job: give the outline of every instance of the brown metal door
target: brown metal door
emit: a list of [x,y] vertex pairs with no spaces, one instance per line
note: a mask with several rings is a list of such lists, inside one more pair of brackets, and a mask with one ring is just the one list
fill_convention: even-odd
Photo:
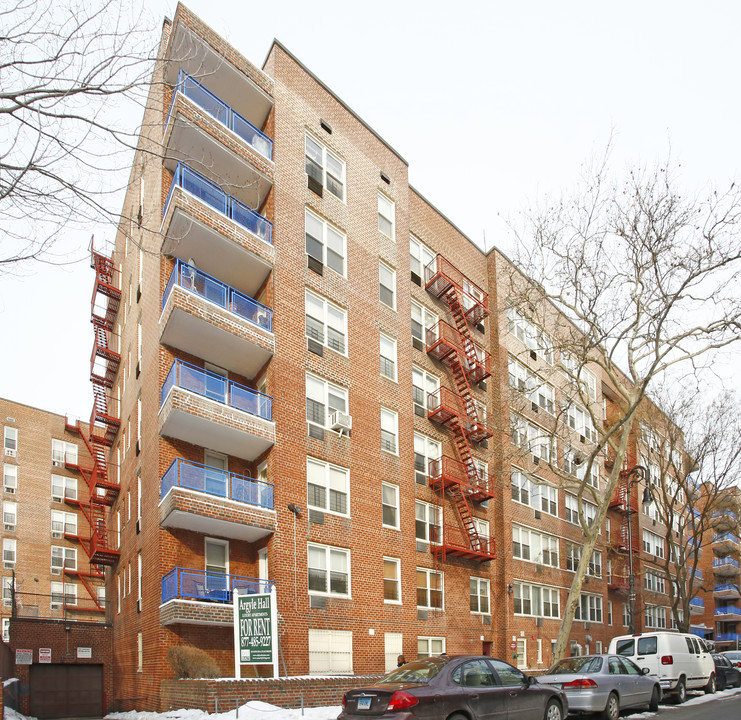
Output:
[[30,714],[39,718],[103,717],[103,665],[47,664],[35,664],[30,667]]

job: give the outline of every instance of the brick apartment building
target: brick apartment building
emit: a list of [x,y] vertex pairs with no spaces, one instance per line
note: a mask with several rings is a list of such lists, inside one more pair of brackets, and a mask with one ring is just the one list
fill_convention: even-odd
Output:
[[[597,435],[587,408],[571,402],[557,448],[537,440],[574,393],[567,376],[572,361],[526,307],[514,307],[507,293],[516,269],[498,250],[485,254],[409,184],[406,161],[277,41],[260,70],[179,4],[172,22],[167,20],[113,256],[94,251],[95,404],[90,444],[97,466],[88,503],[96,509],[92,561],[110,567],[106,584],[114,635],[115,703],[158,709],[161,681],[173,675],[166,658],[169,647],[190,644],[207,651],[227,677],[233,674],[232,590],[277,587],[282,674],[381,674],[403,653],[408,659],[433,653],[488,653],[533,670],[547,668],[583,537],[575,497],[547,467],[550,456],[578,479],[581,459]],[[573,653],[601,651],[613,635],[627,632],[627,550],[634,548],[638,629],[671,625],[661,584],[645,586],[642,579],[665,550],[661,529],[638,502],[640,488],[618,487],[595,551],[571,639]],[[608,422],[616,394],[595,367],[583,373],[584,397],[594,415]],[[606,469],[597,465],[586,481],[597,493],[604,490]],[[630,460],[639,462],[642,440],[637,436]],[[633,509],[632,538],[627,533],[627,512]]]

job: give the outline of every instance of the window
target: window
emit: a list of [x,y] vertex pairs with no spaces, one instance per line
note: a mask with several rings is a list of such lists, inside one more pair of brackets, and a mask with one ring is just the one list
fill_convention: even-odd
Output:
[[340,275],[345,277],[346,245],[346,236],[338,229],[311,212],[307,209],[305,213],[305,245],[307,255],[323,265],[326,265]]
[[601,553],[595,550],[592,554],[588,565],[587,574],[594,577],[601,578],[602,576],[602,560]]
[[559,617],[559,594],[558,589],[522,583],[514,583],[514,613],[521,615],[532,615],[538,617]]
[[643,540],[643,546],[644,552],[663,558],[664,556],[664,539],[661,537],[647,530],[643,530],[642,536]]
[[67,477],[56,475],[51,475],[51,497],[54,502],[62,502],[66,499],[77,500],[77,479],[73,477]]
[[345,163],[337,156],[320,143],[306,134],[305,145],[305,170],[310,179],[314,181],[319,189],[326,187],[329,192],[341,200],[345,200]]
[[470,577],[470,612],[477,614],[483,614],[487,615],[490,613],[489,590],[489,580],[482,578]]
[[417,655],[418,659],[438,655],[445,653],[445,637],[432,637],[418,636],[417,641],[418,648]]
[[6,426],[4,429],[4,444],[5,456],[12,457],[16,457],[18,446],[18,430],[15,428]]
[[440,507],[418,500],[415,503],[415,536],[418,541],[433,543],[439,543],[442,532],[442,511]]
[[[565,496],[565,517],[568,522],[575,524],[580,524],[579,515],[579,506],[577,497],[567,493]],[[596,516],[597,506],[582,499],[582,505],[585,522],[589,525],[593,522]]]
[[347,356],[347,312],[307,290],[305,294],[306,316],[305,335],[324,346]]
[[564,470],[594,488],[599,490],[599,462],[594,458],[587,476],[587,468],[589,464],[580,453],[572,448],[566,447],[564,450]]
[[411,324],[413,343],[414,345],[416,341],[416,347],[421,350],[428,344],[428,330],[432,335],[436,332],[439,319],[437,315],[418,303],[411,301],[411,313],[412,319]]
[[679,628],[678,622],[683,622],[683,610],[677,609],[678,618],[675,618],[674,613],[670,611],[670,624],[672,630],[678,630]]
[[78,455],[78,447],[74,444],[59,440],[52,439],[52,463],[60,466],[66,463],[77,465]]
[[595,375],[580,364],[575,355],[561,349],[561,364],[566,371],[571,381],[579,384],[581,391],[593,401],[597,399],[597,380]]
[[344,515],[349,515],[349,470],[307,457],[307,503],[309,507],[322,511]]
[[511,472],[511,487],[512,499],[516,501],[557,517],[557,489],[545,483],[537,483],[529,479],[520,471],[513,469]]
[[427,409],[427,401],[428,395],[439,392],[439,379],[435,376],[413,365],[412,373],[413,387],[413,402],[415,414],[421,417],[426,417]]
[[417,607],[421,609],[428,609],[430,610],[443,608],[443,576],[440,572],[424,568],[417,568]]
[[381,407],[381,447],[383,451],[393,454],[398,454],[398,414],[394,411]]
[[63,604],[69,606],[77,606],[77,586],[73,583],[51,582],[51,608],[59,608]]
[[554,516],[557,516],[557,489],[554,487],[544,483],[536,485],[537,491],[540,495],[541,507],[542,511]]
[[521,472],[513,470],[511,474],[511,483],[512,499],[517,502],[527,505],[531,505],[531,495],[533,483]]
[[549,463],[552,455],[551,449],[556,444],[552,437],[544,430],[529,422],[519,415],[512,413],[510,417],[511,429],[511,442],[516,446],[532,454],[533,458],[536,463],[542,460]]
[[352,660],[352,631],[309,629],[309,673],[323,675],[330,674],[344,674],[349,675],[353,673]]
[[378,227],[379,231],[390,239],[395,241],[395,233],[394,229],[395,217],[395,208],[394,203],[381,193],[378,193]]
[[399,488],[395,485],[387,483],[382,483],[382,522],[383,526],[395,529],[399,529]]
[[607,606],[607,613],[608,625],[612,626],[613,624],[613,603],[612,601],[608,601]]
[[51,523],[52,537],[61,537],[65,534],[77,535],[77,516],[73,513],[58,511],[53,510],[51,514],[52,521]]
[[350,551],[345,549],[315,544],[308,544],[308,585],[309,593],[343,597],[350,597],[349,575]]
[[6,463],[4,463],[4,488],[7,493],[15,493],[17,489],[18,474],[18,470],[17,466]]
[[3,563],[6,568],[14,566],[16,562],[16,558],[17,540],[9,538],[3,538]]
[[6,607],[12,607],[13,603],[13,577],[2,577],[3,601],[3,605]]
[[380,374],[385,377],[395,381],[397,380],[397,344],[395,340],[381,333],[380,338]]
[[400,560],[396,558],[383,557],[383,564],[384,592],[384,602],[399,604],[401,603],[400,566]]
[[577,404],[565,402],[566,422],[573,429],[582,437],[593,442],[597,442],[597,433],[594,427],[591,417],[584,408]]
[[552,536],[542,534],[513,524],[513,557],[558,568],[559,562],[558,539]]
[[666,628],[666,608],[662,607],[652,606],[647,604],[645,607],[645,622],[646,626],[655,628],[664,629]]
[[430,474],[430,463],[439,460],[441,456],[441,443],[437,442],[426,436],[415,432],[414,435],[414,458],[415,478],[416,484],[426,485]]
[[2,640],[6,643],[10,642],[9,636],[10,618],[6,617],[7,618],[2,618]]
[[51,546],[51,569],[53,573],[56,570],[69,569],[67,570],[77,570],[77,553],[76,548],[71,548],[55,546]]
[[17,503],[4,500],[3,505],[4,529],[7,531],[14,531],[17,523]]
[[567,548],[566,569],[570,571],[576,572],[581,559],[581,546],[571,543],[567,543]]
[[665,593],[666,591],[665,577],[662,575],[651,571],[647,571],[644,576],[644,588],[654,592]]
[[579,600],[574,617],[575,620],[579,620],[602,623],[602,596],[582,594]]
[[379,262],[379,298],[382,303],[395,310],[396,308],[396,275],[395,271],[383,262]]
[[508,330],[512,333],[521,341],[533,352],[540,354],[549,364],[553,364],[553,345],[551,340],[544,332],[528,319],[518,310],[510,306],[507,311],[508,321]]
[[489,488],[488,475],[488,467],[487,463],[477,458],[472,458],[474,466],[476,467],[478,478],[478,482],[481,487],[485,488]]
[[327,427],[329,416],[333,411],[347,412],[348,397],[347,390],[334,385],[312,375],[306,374],[307,405],[307,422],[322,427]]
[[434,261],[436,256],[425,244],[410,235],[410,264],[412,279],[419,278],[418,285],[425,281],[424,269]]
[[555,414],[555,392],[553,387],[538,377],[525,366],[514,358],[508,357],[509,382],[511,387],[526,395],[531,402],[534,410],[540,408],[553,415]]
[[622,625],[626,627],[630,625],[630,609],[628,603],[623,604],[622,611]]

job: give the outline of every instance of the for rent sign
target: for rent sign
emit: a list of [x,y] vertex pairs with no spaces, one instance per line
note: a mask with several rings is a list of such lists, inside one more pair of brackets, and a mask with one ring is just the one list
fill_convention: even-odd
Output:
[[273,664],[273,676],[277,678],[277,652],[277,612],[275,587],[269,593],[259,594],[239,594],[244,591],[235,590],[233,598],[234,608],[235,650],[235,677],[241,678],[241,664]]

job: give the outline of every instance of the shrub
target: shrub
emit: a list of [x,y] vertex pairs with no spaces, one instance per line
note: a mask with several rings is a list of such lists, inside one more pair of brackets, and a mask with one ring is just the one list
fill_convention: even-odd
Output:
[[167,658],[175,673],[177,678],[210,678],[219,677],[221,674],[216,663],[205,651],[189,645],[173,646],[167,651]]

